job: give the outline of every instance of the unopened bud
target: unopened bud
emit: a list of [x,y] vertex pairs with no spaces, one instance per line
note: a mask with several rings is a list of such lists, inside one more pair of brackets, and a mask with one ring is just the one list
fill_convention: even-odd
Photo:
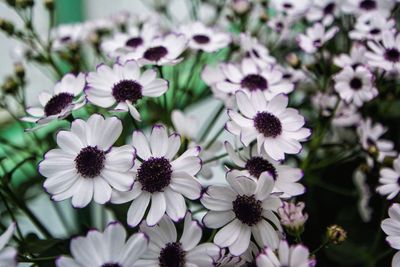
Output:
[[0,29],[7,33],[8,35],[12,35],[14,33],[14,29],[15,29],[13,24],[10,22],[4,19],[0,18]]
[[14,78],[15,77],[8,76],[2,85],[2,87],[1,87],[4,93],[9,94],[11,94],[15,92],[18,87],[18,83],[17,82]]
[[304,230],[304,225],[308,218],[307,214],[303,214],[303,210],[305,206],[303,202],[300,202],[296,204],[291,202],[283,202],[283,206],[277,210],[282,224],[285,228],[289,234],[296,236],[301,234]]
[[344,242],[347,238],[347,232],[340,226],[336,225],[332,225],[327,228],[326,236],[328,241],[334,244],[339,244]]
[[286,60],[289,64],[291,66],[295,68],[299,66],[300,61],[298,57],[295,53],[290,53],[286,56]]
[[19,63],[16,63],[14,66],[14,70],[17,77],[21,79],[23,79],[25,76],[25,70],[23,65]]
[[55,5],[54,4],[54,0],[44,0],[44,4],[47,9],[49,10],[53,10]]
[[251,6],[251,2],[247,0],[233,0],[231,6],[232,4],[232,9],[233,9],[235,13],[239,14],[243,14],[248,12],[250,10]]
[[372,156],[377,157],[379,153],[379,151],[377,147],[375,146],[377,145],[372,144],[374,145],[370,145],[368,148],[368,153]]

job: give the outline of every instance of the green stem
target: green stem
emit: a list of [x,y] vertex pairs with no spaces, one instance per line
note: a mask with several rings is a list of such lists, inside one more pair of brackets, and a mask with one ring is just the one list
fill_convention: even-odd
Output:
[[225,130],[225,126],[223,126],[211,139],[208,143],[209,144],[205,145],[204,149],[206,150],[212,146],[212,145],[224,131]]
[[200,138],[199,137],[199,142],[200,142],[204,141],[213,126],[218,119],[225,107],[224,104],[221,104],[221,105],[218,109],[214,114],[213,118],[209,121],[205,128],[205,129],[202,134]]

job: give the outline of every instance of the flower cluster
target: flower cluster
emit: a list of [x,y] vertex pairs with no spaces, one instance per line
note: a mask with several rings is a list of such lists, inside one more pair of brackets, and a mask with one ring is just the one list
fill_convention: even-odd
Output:
[[[26,22],[20,30],[11,22],[0,19],[0,30],[25,44],[16,53],[15,72],[3,84],[0,103],[24,129],[22,146],[12,137],[0,137],[6,158],[10,155],[11,168],[0,158],[4,178],[0,182],[0,196],[9,226],[0,238],[0,266],[16,266],[17,262],[45,262],[60,267],[143,267],[198,266],[314,267],[320,261],[322,265],[343,266],[387,266],[389,261],[379,234],[374,238],[357,232],[366,227],[376,233],[381,219],[375,220],[388,201],[397,201],[400,190],[400,159],[396,137],[399,117],[400,35],[398,31],[400,4],[390,0],[324,0],[214,1],[188,1],[188,18],[178,20],[168,1],[148,1],[153,10],[147,15],[122,13],[106,18],[51,27],[46,38],[38,34],[32,23],[33,1],[6,1]],[[26,99],[26,63],[40,64],[55,81],[53,88],[39,92],[36,100]],[[390,218],[382,221],[381,226],[391,247],[400,251],[400,204],[394,203],[389,209]],[[57,232],[50,219],[38,218],[40,204],[31,204],[39,195],[50,198],[64,232]],[[20,221],[23,214],[35,227],[35,233],[27,234]],[[346,262],[349,248],[357,248],[358,253],[350,263]],[[44,1],[50,17],[54,16],[54,1]],[[399,252],[393,257],[392,266],[400,266]],[[24,179],[17,182],[14,177],[22,172]],[[23,167],[28,164],[37,169],[27,171]],[[340,224],[349,228],[349,236]]]

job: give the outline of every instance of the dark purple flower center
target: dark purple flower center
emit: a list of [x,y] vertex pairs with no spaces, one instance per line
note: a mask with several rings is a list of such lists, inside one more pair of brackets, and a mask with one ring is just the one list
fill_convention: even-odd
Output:
[[384,55],[385,59],[392,62],[396,62],[400,61],[400,54],[399,50],[398,50],[395,48],[391,48],[386,50]]
[[365,1],[361,1],[359,5],[360,8],[366,10],[372,10],[377,8],[377,4],[376,1],[372,0],[363,0]]
[[159,266],[162,267],[181,267],[185,266],[185,258],[186,252],[182,249],[181,244],[182,243],[176,242],[172,242],[167,244],[166,245],[162,250],[161,250],[159,258]]
[[63,43],[69,42],[71,39],[71,37],[69,36],[65,36],[63,37],[59,40]]
[[114,85],[112,91],[113,96],[117,102],[124,102],[127,100],[133,103],[135,103],[140,99],[142,98],[142,86],[138,83],[136,81],[130,80],[122,80],[115,84]]
[[233,206],[233,210],[235,214],[237,219],[238,219],[243,223],[252,226],[258,223],[262,218],[262,203],[261,201],[256,199],[252,196],[243,195],[241,196],[237,196],[237,198],[232,202]]
[[370,30],[370,34],[375,35],[382,33],[380,32],[382,31],[378,28],[374,28]]
[[143,44],[143,39],[140,37],[134,37],[129,39],[128,39],[125,44],[125,45],[130,47],[135,48]]
[[81,149],[81,150],[75,159],[75,165],[77,172],[86,178],[93,178],[99,175],[104,167],[106,158],[104,151],[99,149],[95,146],[88,146]]
[[256,74],[251,74],[244,77],[241,82],[241,86],[244,88],[246,88],[251,91],[258,90],[264,90],[268,88],[268,83],[266,79],[260,75]]
[[168,54],[168,50],[163,46],[155,46],[157,47],[153,47],[146,50],[143,56],[146,59],[152,61],[158,61],[162,58]]
[[335,8],[335,3],[332,2],[330,3],[324,7],[323,12],[325,14],[329,14],[333,13],[333,12]]
[[72,94],[63,92],[53,96],[46,104],[44,108],[44,112],[46,116],[49,116],[58,114],[62,111],[72,103],[74,97]]
[[274,115],[270,113],[266,112],[258,112],[254,118],[254,125],[256,129],[266,137],[271,137],[275,138],[276,137],[282,133],[282,125],[279,119]]
[[284,3],[283,6],[285,9],[290,9],[294,6],[290,3]]
[[122,267],[120,264],[116,263],[106,263],[101,266],[102,267]]
[[138,180],[142,186],[142,190],[152,193],[156,192],[160,192],[166,187],[170,184],[171,179],[172,175],[172,167],[168,159],[162,157],[158,158],[154,157],[150,157],[150,158],[144,161],[143,162],[138,170],[137,175]]
[[247,161],[245,167],[253,177],[259,178],[262,173],[266,171],[275,179],[277,178],[277,172],[274,166],[267,160],[261,157],[253,157],[248,160]]
[[355,77],[351,79],[350,82],[350,87],[355,90],[357,90],[361,89],[363,84],[362,85],[362,80],[360,78],[356,77]]
[[313,42],[314,46],[316,47],[320,47],[321,45],[322,44],[320,39],[315,39]]
[[199,34],[200,35],[195,35],[192,37],[194,41],[200,44],[205,44],[210,42],[210,38],[209,37],[205,35]]

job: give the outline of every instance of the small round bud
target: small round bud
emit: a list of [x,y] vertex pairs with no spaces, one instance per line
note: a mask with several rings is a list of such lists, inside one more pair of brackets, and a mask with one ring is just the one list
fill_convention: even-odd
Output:
[[300,60],[298,56],[294,53],[290,53],[286,56],[286,60],[289,64],[291,66],[295,68],[299,66],[300,64]]
[[234,12],[241,15],[247,13],[251,8],[251,2],[247,0],[233,0],[231,5]]
[[328,241],[334,244],[339,244],[344,242],[347,238],[347,232],[340,226],[336,225],[332,225],[327,228],[326,236]]
[[262,23],[263,21],[265,23],[269,21],[269,17],[267,13],[265,12],[264,12],[260,15],[260,19]]
[[46,8],[46,9],[51,10],[53,10],[55,6],[54,0],[44,0],[44,4]]
[[9,77],[8,76],[2,85],[1,88],[4,93],[9,94],[13,94],[17,89],[18,88],[18,84],[14,77],[10,76]]
[[25,70],[23,65],[19,63],[16,63],[14,66],[14,70],[17,77],[21,79],[23,79],[25,76]]
[[379,152],[378,147],[377,149],[376,145],[373,144],[368,147],[368,152],[371,156],[376,157],[378,156]]
[[15,29],[13,24],[11,22],[4,19],[0,18],[0,29],[2,30],[9,35],[12,35],[13,34]]

